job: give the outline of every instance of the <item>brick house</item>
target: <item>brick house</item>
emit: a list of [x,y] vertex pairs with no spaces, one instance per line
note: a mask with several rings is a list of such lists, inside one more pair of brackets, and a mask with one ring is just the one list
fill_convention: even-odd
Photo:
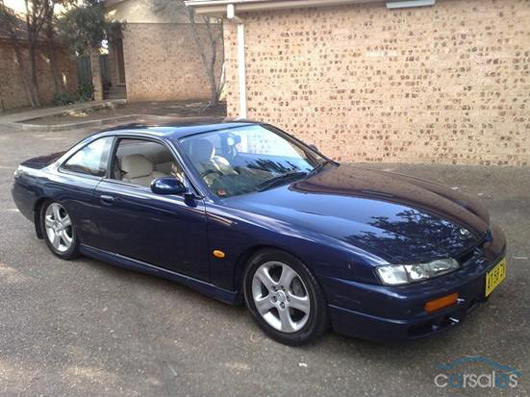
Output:
[[[12,40],[7,30],[7,26],[0,26],[0,112],[21,107],[31,106],[25,90],[24,85],[19,68],[17,64]],[[48,105],[52,103],[55,93],[55,89],[51,72],[46,45],[43,38],[38,44],[37,49],[36,64],[39,87],[39,95],[42,105]],[[60,77],[64,86],[65,91],[69,92],[74,98],[77,94],[77,89],[78,85],[77,76],[77,66],[75,58],[66,48],[56,42],[56,59]],[[24,54],[27,55],[27,45],[25,27],[25,23],[21,21],[17,30],[18,36],[18,40]]]
[[[120,36],[108,44],[108,58],[112,88],[109,93],[113,97],[127,97],[128,101],[149,101],[209,99],[210,93],[207,79],[198,50],[193,39],[188,17],[181,9],[172,8],[172,2],[150,0],[106,0],[105,5],[108,17],[112,19],[125,22],[125,27]],[[218,67],[220,75],[223,53],[222,40],[219,40],[218,53]],[[203,25],[198,25],[199,34],[204,35],[206,30]],[[95,81],[96,91],[101,87],[101,81]],[[93,60],[91,65],[99,67],[99,63]],[[93,71],[93,76],[99,76],[99,70]],[[222,35],[220,28],[216,27],[218,36]],[[160,7],[166,5],[165,9]]]
[[530,0],[422,0],[400,1],[362,0],[191,0],[186,3],[199,13],[225,17],[224,28],[228,116],[246,116],[271,122],[318,146],[324,152],[342,161],[362,161],[529,166],[530,159]]

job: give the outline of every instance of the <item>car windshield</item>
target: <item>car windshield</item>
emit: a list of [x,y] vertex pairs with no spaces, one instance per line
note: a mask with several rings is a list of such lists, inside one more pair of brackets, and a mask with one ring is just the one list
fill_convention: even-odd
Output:
[[213,193],[222,198],[235,196],[255,191],[262,191],[304,178],[310,173],[315,172],[328,162],[315,151],[300,144],[272,126],[255,124],[229,128],[190,136],[179,139],[178,143],[181,147],[205,183]]

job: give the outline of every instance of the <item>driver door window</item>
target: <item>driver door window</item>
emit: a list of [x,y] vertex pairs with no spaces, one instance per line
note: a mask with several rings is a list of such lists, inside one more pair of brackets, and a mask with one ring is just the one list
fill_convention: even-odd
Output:
[[167,147],[159,143],[151,141],[138,139],[120,139],[114,157],[111,178],[133,184],[148,187],[154,179],[165,177],[175,177],[183,181],[183,172],[180,166],[175,160],[172,154]]

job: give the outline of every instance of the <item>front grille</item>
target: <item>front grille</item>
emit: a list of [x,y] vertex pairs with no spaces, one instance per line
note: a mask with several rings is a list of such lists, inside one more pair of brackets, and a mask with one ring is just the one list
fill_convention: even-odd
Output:
[[480,239],[472,244],[456,256],[456,258],[462,266],[463,266],[472,259],[474,255],[478,254],[483,246],[487,241],[491,241],[491,233],[488,229],[480,238]]

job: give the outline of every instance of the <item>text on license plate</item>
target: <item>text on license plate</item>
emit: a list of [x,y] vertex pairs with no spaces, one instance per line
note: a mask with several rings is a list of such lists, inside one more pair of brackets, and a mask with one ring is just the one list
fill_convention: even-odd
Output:
[[494,289],[505,279],[506,275],[506,271],[507,259],[503,258],[493,269],[486,273],[486,277],[485,296],[489,296]]

